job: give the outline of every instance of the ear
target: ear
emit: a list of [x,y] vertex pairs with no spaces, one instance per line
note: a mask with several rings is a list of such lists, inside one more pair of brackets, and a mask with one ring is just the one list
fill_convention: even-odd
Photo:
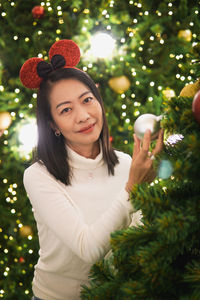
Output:
[[49,124],[49,125],[53,131],[59,130],[58,129],[58,128],[54,122],[50,121]]

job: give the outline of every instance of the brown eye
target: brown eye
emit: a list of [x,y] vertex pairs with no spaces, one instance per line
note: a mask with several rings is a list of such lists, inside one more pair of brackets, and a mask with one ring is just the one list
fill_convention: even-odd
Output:
[[61,112],[61,114],[66,113],[67,113],[72,109],[70,108],[64,108]]
[[84,102],[87,103],[91,102],[93,99],[92,97],[88,97],[84,99]]

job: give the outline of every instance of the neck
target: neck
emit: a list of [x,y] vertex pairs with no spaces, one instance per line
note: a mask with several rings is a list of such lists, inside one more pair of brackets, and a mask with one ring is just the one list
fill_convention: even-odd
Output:
[[91,145],[83,145],[79,146],[77,145],[73,145],[69,143],[68,144],[69,147],[74,151],[80,155],[86,158],[95,159],[96,157],[100,152],[99,142],[98,141],[93,144]]

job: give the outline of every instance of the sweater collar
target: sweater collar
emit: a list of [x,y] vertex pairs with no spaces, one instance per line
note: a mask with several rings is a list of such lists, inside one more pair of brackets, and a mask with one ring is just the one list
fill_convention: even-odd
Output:
[[102,165],[104,163],[102,151],[102,146],[100,142],[100,152],[95,159],[87,158],[84,157],[77,153],[68,146],[66,145],[68,156],[68,160],[71,167],[79,169],[95,169]]

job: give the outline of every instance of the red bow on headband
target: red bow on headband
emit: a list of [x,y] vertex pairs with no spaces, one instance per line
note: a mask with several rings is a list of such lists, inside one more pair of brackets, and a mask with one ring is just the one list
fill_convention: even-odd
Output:
[[61,40],[54,43],[51,47],[49,51],[49,58],[51,62],[50,64],[40,58],[36,57],[31,58],[26,61],[21,68],[20,73],[20,79],[23,85],[28,88],[32,89],[39,88],[40,84],[45,77],[51,72],[59,68],[71,68],[75,67],[78,63],[80,59],[80,50],[77,44],[71,40]]

